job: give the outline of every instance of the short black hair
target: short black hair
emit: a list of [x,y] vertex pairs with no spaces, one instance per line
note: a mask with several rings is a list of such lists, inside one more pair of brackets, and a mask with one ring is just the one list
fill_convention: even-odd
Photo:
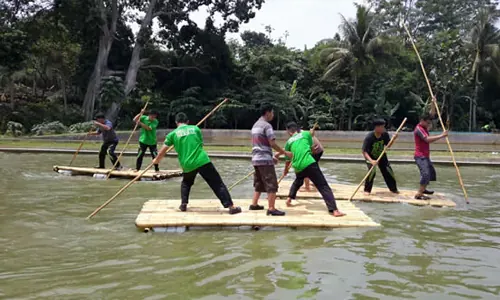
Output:
[[274,111],[273,110],[274,108],[272,104],[268,103],[264,103],[263,105],[262,103],[260,110],[261,116],[263,116],[268,112]]
[[105,114],[103,113],[98,113],[95,115],[95,119],[105,119]]
[[433,119],[432,115],[428,113],[425,113],[421,115],[420,120],[423,121],[432,121]]
[[187,115],[185,113],[181,112],[177,114],[175,118],[175,122],[178,123],[187,123],[189,121]]
[[159,114],[158,111],[154,110],[150,110],[148,113],[148,115],[156,115],[158,118]]
[[375,119],[373,122],[373,126],[375,127],[383,125],[385,126],[386,125],[386,121],[384,119],[378,118],[380,119]]
[[293,122],[289,122],[288,124],[287,122],[286,128],[288,131],[297,132],[299,129],[297,123]]

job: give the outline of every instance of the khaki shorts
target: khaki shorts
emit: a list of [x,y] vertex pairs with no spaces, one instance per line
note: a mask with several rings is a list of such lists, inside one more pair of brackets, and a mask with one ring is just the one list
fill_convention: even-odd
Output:
[[278,184],[274,165],[266,165],[264,166],[254,166],[255,171],[254,176],[254,187],[256,192],[265,193],[277,193],[278,189]]

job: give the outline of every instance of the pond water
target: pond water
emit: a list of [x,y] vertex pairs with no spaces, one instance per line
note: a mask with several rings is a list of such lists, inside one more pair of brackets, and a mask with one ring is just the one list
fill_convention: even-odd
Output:
[[[363,203],[356,204],[382,226],[374,229],[359,228],[327,230],[191,231],[180,234],[142,233],[135,228],[134,221],[143,203],[149,199],[178,199],[180,195],[179,178],[164,182],[142,182],[134,185],[90,221],[85,220],[86,216],[115,193],[127,181],[119,180],[102,181],[87,177],[68,177],[52,172],[52,164],[66,165],[72,157],[67,155],[0,154],[0,244],[0,298],[13,299],[344,299],[500,299],[500,174],[498,169],[462,167],[463,176],[469,190],[471,205],[464,205],[453,167],[437,167],[439,183],[432,186],[435,190],[448,193],[458,204],[457,209],[420,208],[408,205]],[[322,163],[330,182],[357,184],[366,171],[363,164]],[[228,185],[251,171],[249,162],[238,160],[213,160]],[[412,165],[396,165],[395,170],[401,188],[414,188],[418,180],[417,168]],[[199,177],[192,191],[192,198],[213,198],[211,191]],[[246,198],[252,195],[252,181],[248,180],[233,190],[233,198]],[[75,165],[92,166],[97,162],[95,156],[79,156]],[[176,159],[168,158],[162,167],[178,168]],[[133,165],[133,158],[125,158],[127,165]],[[379,174],[376,185],[384,184]]]

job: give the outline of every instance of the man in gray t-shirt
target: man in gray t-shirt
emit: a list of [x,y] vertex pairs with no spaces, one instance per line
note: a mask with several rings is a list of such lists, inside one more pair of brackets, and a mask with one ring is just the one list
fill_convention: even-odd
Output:
[[102,135],[103,144],[102,145],[99,154],[99,166],[96,168],[105,168],[105,161],[106,153],[108,153],[114,166],[116,162],[116,169],[121,169],[120,162],[117,162],[118,158],[115,153],[115,150],[117,146],[119,141],[117,136],[113,128],[113,123],[105,118],[104,114],[98,113],[95,118],[94,124],[97,128],[96,132],[89,135]]
[[276,150],[280,155],[284,154],[290,157],[293,155],[287,151],[287,153],[279,146],[275,143],[275,135],[272,126],[269,122],[273,120],[274,116],[273,106],[267,104],[263,104],[261,110],[261,116],[257,121],[252,128],[252,164],[255,170],[254,177],[254,186],[255,190],[252,205],[248,208],[251,210],[264,210],[263,206],[258,205],[258,201],[260,197],[261,193],[267,193],[269,207],[266,215],[281,216],[286,214],[276,209],[275,204],[276,195],[278,188],[278,184],[274,166],[278,160],[273,157],[272,149]]

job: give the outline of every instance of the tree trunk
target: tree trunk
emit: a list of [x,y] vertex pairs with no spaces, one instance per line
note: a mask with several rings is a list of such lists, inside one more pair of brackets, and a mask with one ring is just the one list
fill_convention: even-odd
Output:
[[[136,86],[137,76],[139,70],[141,66],[141,61],[140,56],[145,44],[150,40],[151,33],[151,29],[150,29],[154,15],[157,0],[151,0],[143,20],[142,20],[140,29],[135,40],[135,44],[127,71],[125,82],[124,93],[125,99]],[[118,116],[119,111],[122,103],[124,99],[120,99],[117,101],[115,101],[106,114],[107,118],[111,120],[115,120]]]
[[354,78],[353,94],[352,97],[351,102],[349,106],[348,119],[348,131],[351,131],[352,129],[352,128],[353,108],[356,96],[357,88],[357,75],[355,75]]
[[67,100],[66,87],[66,83],[65,79],[61,78],[61,82],[63,95],[63,108],[64,114],[66,117],[67,113]]
[[475,92],[474,99],[471,103],[471,113],[472,125],[471,131],[476,129],[477,128],[476,117],[476,112],[477,104],[479,100],[480,92],[479,72],[479,68],[476,69],[475,80]]
[[86,121],[91,120],[92,118],[95,105],[95,101],[98,95],[103,74],[105,74],[107,70],[109,53],[113,43],[116,30],[118,15],[118,0],[113,0],[111,4],[111,23],[108,28],[107,13],[105,10],[103,0],[99,0],[98,4],[101,16],[101,20],[105,25],[101,26],[102,32],[99,41],[99,48],[97,57],[94,65],[94,69],[88,83],[87,88],[82,107],[82,111]]

